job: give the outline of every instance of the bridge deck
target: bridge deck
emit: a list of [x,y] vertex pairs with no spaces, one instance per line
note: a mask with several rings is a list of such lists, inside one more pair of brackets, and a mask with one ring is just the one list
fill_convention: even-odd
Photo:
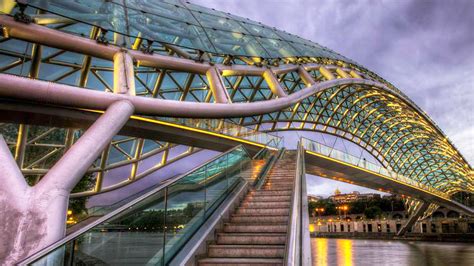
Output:
[[351,183],[378,190],[387,191],[390,187],[389,191],[395,193],[400,194],[438,204],[470,215],[474,215],[474,210],[448,198],[423,189],[415,186],[363,168],[340,160],[335,159],[313,151],[305,150],[306,173],[323,177],[330,178],[345,182]]

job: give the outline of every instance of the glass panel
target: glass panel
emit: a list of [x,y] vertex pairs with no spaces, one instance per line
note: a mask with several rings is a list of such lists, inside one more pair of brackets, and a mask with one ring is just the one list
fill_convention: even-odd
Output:
[[266,145],[270,147],[281,148],[283,144],[282,138],[280,137],[258,131],[250,128],[244,127],[234,123],[216,119],[189,119],[166,117],[157,117],[156,119],[177,124],[184,125],[189,127],[203,129],[209,131],[215,132],[226,135],[240,138],[254,142]]
[[426,185],[419,182],[410,178],[403,176],[391,170],[367,161],[364,157],[357,157],[349,154],[342,151],[337,150],[317,142],[305,138],[301,138],[301,142],[304,148],[310,151],[312,151],[353,165],[361,167],[373,172],[378,173],[382,175],[388,179],[394,179],[402,182],[412,186],[415,186],[421,189],[427,190],[437,195],[442,197],[449,198],[449,195],[431,186]]
[[113,32],[133,37],[139,37],[151,40],[214,53],[235,55],[256,56],[268,58],[300,56],[324,57],[349,60],[330,50],[315,43],[248,19],[177,0],[156,1],[138,0],[100,0],[96,1],[80,0],[28,0],[28,4],[34,8],[26,10],[31,13],[35,13],[37,8],[81,22],[72,32],[79,34],[85,34],[89,32],[91,24],[110,32],[105,36],[109,41],[113,40]]
[[204,215],[206,182],[206,165],[195,172],[183,178],[169,187],[167,190],[167,200],[166,225],[166,237],[165,260],[169,261],[177,251],[190,236],[193,232],[197,230],[204,220]]
[[91,229],[57,248],[35,262],[34,265],[47,264],[60,265],[64,264],[77,265],[106,264],[117,265],[147,264],[162,265],[168,263],[185,244],[232,190],[241,179],[240,173],[250,160],[248,153],[241,145],[232,150],[201,166],[166,186],[161,186],[143,194],[138,199],[129,198],[127,203],[117,209],[112,218],[95,226]]
[[[165,203],[164,192],[161,191],[151,196],[122,213],[109,221],[102,223],[61,247],[34,263],[34,265],[40,265],[44,262],[53,260],[57,262],[63,260],[65,263],[70,257],[70,251],[74,250],[72,258],[72,265],[109,264],[113,265],[120,264],[125,265],[155,263],[161,263],[163,257],[164,225]],[[56,265],[60,265],[63,263],[57,263]]]

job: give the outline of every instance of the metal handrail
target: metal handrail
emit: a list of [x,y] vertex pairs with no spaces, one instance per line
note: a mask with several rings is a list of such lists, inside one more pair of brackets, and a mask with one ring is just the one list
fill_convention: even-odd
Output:
[[273,167],[276,162],[281,156],[284,152],[286,148],[283,148],[279,150],[277,154],[274,154],[269,158],[260,172],[258,176],[255,180],[253,186],[258,190],[260,190],[267,178],[267,176],[270,171]]
[[304,163],[304,150],[300,140],[298,143],[295,180],[293,191],[293,196],[291,205],[289,225],[287,233],[286,252],[284,262],[286,266],[299,265],[308,266],[312,264],[311,257],[309,226],[309,220],[306,185]]
[[[384,176],[385,178],[394,180],[405,183],[414,187],[428,191],[438,196],[443,198],[450,199],[450,195],[431,186],[426,185],[420,182],[399,174],[392,170],[372,163],[364,160],[364,163],[360,163],[360,158],[345,152],[312,140],[305,138],[301,138],[302,144],[305,149],[316,152],[328,157],[351,164],[358,167],[361,167],[367,170]],[[331,151],[326,155],[320,148],[320,151],[314,149],[313,146],[317,146],[315,145],[329,149]],[[344,158],[337,157],[335,154],[339,153],[344,155]],[[351,158],[358,161],[356,164],[354,162]],[[336,151],[335,153],[332,151]]]
[[267,147],[264,147],[260,149],[252,158],[253,160],[257,159],[261,159],[259,158],[265,156],[265,155],[268,151]]
[[292,201],[291,202],[289,222],[287,233],[286,250],[284,262],[286,266],[299,265],[298,244],[298,236],[300,227],[298,226],[300,204],[300,179],[301,175],[299,174],[301,171],[300,166],[300,162],[299,149],[298,151],[295,180],[294,182],[293,193]]
[[241,144],[234,147],[221,154],[220,154],[193,168],[185,173],[174,178],[170,178],[161,185],[149,192],[139,197],[109,213],[105,215],[93,222],[74,232],[60,240],[46,247],[32,255],[26,258],[18,263],[20,265],[26,265],[32,263],[46,255],[52,251],[83,234],[99,224],[103,223],[129,209],[143,200],[155,194],[178,181],[182,178],[188,175],[202,167],[230,153],[239,148],[243,148],[243,149],[247,154],[250,158],[250,156],[244,146]]

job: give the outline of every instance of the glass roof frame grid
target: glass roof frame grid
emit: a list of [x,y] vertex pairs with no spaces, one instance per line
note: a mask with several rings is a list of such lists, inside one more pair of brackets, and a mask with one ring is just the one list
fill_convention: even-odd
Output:
[[[185,24],[199,28],[205,33],[210,45],[217,51],[208,51],[218,53],[217,48],[209,36],[208,30],[217,30],[234,34],[250,35],[270,57],[273,57],[274,53],[269,52],[267,48],[262,44],[262,40],[269,39],[282,44],[289,46],[295,51],[301,53],[301,49],[297,49],[292,43],[296,43],[304,45],[314,49],[322,49],[324,58],[324,53],[328,53],[327,58],[340,59],[342,56],[320,45],[288,33],[294,39],[290,40],[281,36],[276,29],[248,19],[246,20],[240,18],[220,11],[208,12],[211,9],[199,9],[194,5],[189,3],[183,4],[178,1],[171,3],[168,1],[161,2],[160,5],[166,5],[185,10],[192,15],[193,20],[185,20],[174,17],[168,16],[147,10],[142,10],[138,8],[125,4],[118,3],[117,1],[104,2],[100,2],[118,6],[124,9],[124,13],[128,13],[127,10],[133,10],[142,13]],[[196,17],[195,12],[212,16],[216,16],[230,21],[241,26],[246,32],[223,28],[213,28],[203,25]],[[30,0],[28,3],[29,6],[72,19],[79,22],[104,28],[103,25],[97,25],[89,21],[80,20],[71,15],[66,15],[44,7],[40,4],[34,4],[38,1]],[[271,33],[273,35],[263,34],[259,35],[252,32],[246,24],[260,28]],[[130,24],[127,18],[124,22],[127,24],[125,32],[119,32],[115,29],[106,29],[108,30],[132,37],[138,37],[130,34]],[[193,49],[204,50],[203,47],[196,47],[181,45],[177,45],[184,47]],[[315,56],[310,54],[306,55],[300,54],[295,54],[292,56]],[[232,54],[238,56],[249,56],[249,54]],[[172,44],[174,44],[169,42],[157,40],[150,40]],[[275,59],[286,56],[274,56]],[[132,1],[126,0],[125,3],[133,3]],[[264,54],[262,57],[266,57]]]

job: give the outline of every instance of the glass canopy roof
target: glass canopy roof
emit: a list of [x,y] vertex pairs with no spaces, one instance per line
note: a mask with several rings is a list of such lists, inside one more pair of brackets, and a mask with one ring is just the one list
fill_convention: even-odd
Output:
[[178,0],[98,0],[94,1],[86,0],[28,0],[29,5],[61,16],[99,27],[105,30],[122,34],[133,37],[140,37],[147,40],[170,44],[217,54],[271,58],[279,58],[299,56],[321,57],[352,62],[352,61],[327,48],[315,43],[266,25],[244,18]]

